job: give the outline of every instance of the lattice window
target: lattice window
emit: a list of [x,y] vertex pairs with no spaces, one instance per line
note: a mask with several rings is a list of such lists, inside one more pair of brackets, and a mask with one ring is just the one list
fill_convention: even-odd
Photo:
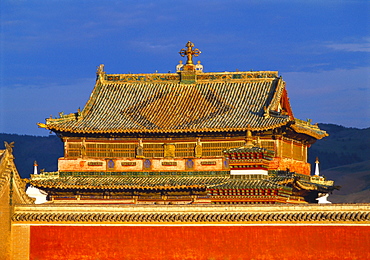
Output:
[[302,161],[304,159],[302,145],[294,144],[293,147],[293,159],[300,160]]
[[190,157],[194,157],[195,155],[195,143],[179,143],[181,144],[176,144],[175,153],[175,157],[181,157],[179,158]]
[[236,148],[245,145],[245,143],[244,141],[238,142],[218,142],[206,143],[202,143],[202,156],[205,157],[224,156],[223,151],[230,148]]
[[291,149],[291,142],[282,141],[281,143],[282,145],[282,156],[285,157],[292,158]]
[[79,157],[81,154],[81,150],[80,152],[81,147],[81,143],[68,143],[67,157]]
[[143,145],[144,151],[143,150],[144,157],[150,158],[153,157],[164,157],[164,149],[163,144],[145,144]]
[[274,141],[261,141],[261,144],[262,148],[269,149],[267,150],[275,151],[275,145]]
[[129,144],[115,143],[111,144],[103,143],[87,143],[86,146],[86,155],[89,157],[110,157],[114,158],[121,157],[131,158],[135,157],[135,149],[137,145],[138,144]]

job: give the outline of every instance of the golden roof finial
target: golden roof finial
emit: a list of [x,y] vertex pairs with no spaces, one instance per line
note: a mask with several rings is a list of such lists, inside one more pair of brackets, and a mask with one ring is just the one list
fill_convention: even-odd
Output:
[[186,49],[184,48],[180,50],[179,54],[183,57],[187,56],[187,60],[186,64],[193,64],[193,59],[192,61],[193,56],[197,57],[198,56],[202,53],[201,52],[199,49],[193,49],[194,45],[191,41],[187,41],[189,42],[185,45],[188,48]]

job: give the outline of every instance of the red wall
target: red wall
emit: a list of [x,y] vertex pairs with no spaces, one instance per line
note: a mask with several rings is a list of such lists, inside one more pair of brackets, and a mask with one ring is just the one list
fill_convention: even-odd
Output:
[[370,226],[31,226],[31,240],[30,259],[36,260],[71,259],[81,260],[90,259],[96,260],[117,259],[222,259],[319,259],[370,259]]

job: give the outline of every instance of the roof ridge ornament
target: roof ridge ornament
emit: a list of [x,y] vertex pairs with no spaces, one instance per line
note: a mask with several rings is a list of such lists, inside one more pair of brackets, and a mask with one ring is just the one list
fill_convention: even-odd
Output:
[[4,144],[7,151],[11,154],[13,153],[14,143],[14,141],[10,143],[9,143],[5,141],[4,140]]
[[103,64],[99,64],[101,65],[97,66],[97,72],[96,70],[97,80],[99,79],[100,76],[102,79],[105,73],[104,68],[105,65]]
[[179,54],[183,57],[187,56],[187,62],[183,66],[182,61],[176,68],[177,72],[180,72],[180,83],[185,84],[192,84],[196,83],[196,81],[197,75],[196,77],[197,72],[201,72],[203,71],[203,67],[200,63],[199,61],[197,65],[196,66],[193,62],[193,56],[199,56],[201,52],[198,48],[193,48],[194,44],[190,41],[189,40],[185,46],[188,48],[184,48],[180,50]]
[[183,57],[187,56],[187,60],[186,64],[193,64],[193,56],[197,57],[198,56],[201,54],[201,51],[198,49],[197,48],[193,49],[194,45],[195,44],[190,41],[189,40],[185,46],[187,49],[184,48],[180,50],[179,54]]
[[97,74],[99,74],[105,72],[104,70],[104,66],[106,65],[102,64],[99,64],[101,65],[97,66]]

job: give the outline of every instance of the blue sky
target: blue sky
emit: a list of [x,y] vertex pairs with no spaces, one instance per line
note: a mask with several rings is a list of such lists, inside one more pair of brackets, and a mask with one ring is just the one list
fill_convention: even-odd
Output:
[[245,70],[277,70],[286,82],[288,92],[295,117],[302,119],[310,118],[315,123],[333,123],[350,127],[370,128],[370,1],[313,0],[307,1],[244,0],[212,1],[108,1],[81,0],[77,1],[63,0],[36,1],[28,0],[2,0],[0,4],[1,14],[0,55],[0,132],[36,135],[49,135],[48,131],[37,127],[36,123],[45,121],[50,115],[57,116],[59,112],[71,113],[84,106],[94,86],[96,66],[105,64],[106,73],[146,73],[175,71],[175,67],[180,59],[179,51],[190,39],[203,53],[195,60],[201,60],[206,72]]

